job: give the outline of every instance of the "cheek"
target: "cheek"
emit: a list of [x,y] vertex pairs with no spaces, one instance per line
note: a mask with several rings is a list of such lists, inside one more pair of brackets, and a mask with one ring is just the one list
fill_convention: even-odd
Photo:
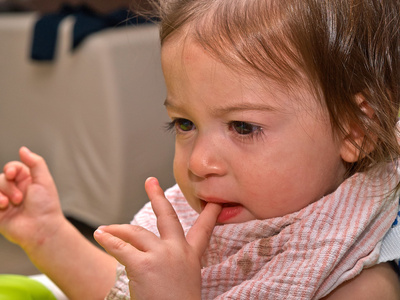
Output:
[[187,160],[183,151],[176,145],[175,148],[175,154],[173,164],[173,170],[175,179],[178,184],[183,186],[183,183],[188,176],[187,161]]
[[179,159],[175,153],[175,155],[173,163],[173,171],[176,182],[179,184],[179,179],[181,176],[181,164]]
[[185,158],[176,151],[173,166],[174,175],[176,183],[178,184],[188,203],[197,213],[201,213],[202,210],[201,203],[198,202],[191,197],[192,193],[192,188],[189,173],[187,166],[187,162]]
[[238,190],[242,192],[242,198],[257,199],[268,197],[269,198],[278,191],[280,186],[279,181],[281,181],[282,176],[280,167],[281,163],[276,159],[272,159],[268,156],[260,155],[262,156],[252,157],[257,159],[243,159],[231,165],[235,178],[239,188]]

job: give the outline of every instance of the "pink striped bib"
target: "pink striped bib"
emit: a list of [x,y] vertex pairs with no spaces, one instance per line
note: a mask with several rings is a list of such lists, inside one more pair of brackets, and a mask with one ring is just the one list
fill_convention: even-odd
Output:
[[[391,192],[400,180],[399,169],[394,170],[393,165],[388,165],[386,169],[374,174],[359,173],[346,180],[335,192],[311,204],[297,212],[281,217],[265,220],[256,220],[240,224],[229,224],[215,227],[209,246],[203,257],[202,282],[202,299],[317,299],[325,296],[343,282],[354,277],[365,268],[375,265],[378,261],[382,239],[391,226],[397,214],[398,202],[398,195]],[[187,203],[178,186],[176,185],[165,192],[174,207],[186,233],[199,215]],[[122,265],[118,269],[117,280],[107,299],[129,299],[128,281]],[[156,220],[149,203],[135,217],[132,223],[142,226],[157,234]]]

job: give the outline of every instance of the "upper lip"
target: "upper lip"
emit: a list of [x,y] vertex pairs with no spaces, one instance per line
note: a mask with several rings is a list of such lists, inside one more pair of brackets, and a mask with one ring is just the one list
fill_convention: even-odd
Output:
[[223,206],[232,206],[239,205],[238,203],[232,202],[224,199],[213,197],[203,197],[199,196],[198,198],[203,201],[209,203],[214,203],[219,204]]

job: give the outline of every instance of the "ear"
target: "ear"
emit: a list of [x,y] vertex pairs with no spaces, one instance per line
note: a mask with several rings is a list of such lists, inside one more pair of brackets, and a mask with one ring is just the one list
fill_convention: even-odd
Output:
[[[341,147],[340,151],[341,157],[344,161],[349,163],[353,163],[357,161],[361,158],[370,153],[374,148],[371,143],[364,143],[365,136],[365,132],[357,124],[351,123],[347,125],[347,135],[343,138]],[[356,101],[359,107],[364,113],[364,114],[373,121],[375,113],[373,109],[367,102],[362,95],[358,94],[356,96]]]

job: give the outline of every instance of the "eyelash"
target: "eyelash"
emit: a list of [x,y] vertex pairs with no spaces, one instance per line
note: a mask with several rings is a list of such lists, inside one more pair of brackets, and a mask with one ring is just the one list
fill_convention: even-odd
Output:
[[182,118],[175,118],[177,119],[173,119],[171,122],[167,122],[165,127],[167,131],[174,132],[175,134],[182,133],[190,131],[189,130],[185,130],[187,131],[178,128],[180,122],[190,122],[193,126],[195,129],[195,125],[189,120]]
[[[257,125],[252,124],[247,122],[239,121],[231,121],[227,123],[228,128],[236,134],[243,140],[241,141],[259,139],[263,138],[264,133],[262,127]],[[241,131],[242,133],[240,133],[236,128],[235,130],[235,126],[238,126],[251,127],[251,132],[247,133],[243,133],[244,130],[246,130],[246,129],[242,127]]]
[[[262,138],[264,134],[262,126],[255,125],[247,122],[239,121],[231,121],[226,123],[229,130],[234,132],[234,134],[238,136],[242,141],[253,140],[257,138]],[[167,123],[165,127],[167,131],[171,131],[176,134],[180,134],[189,132],[196,128],[196,127],[192,121],[182,118],[177,118]],[[185,122],[189,122],[193,127],[188,130],[183,130],[178,127]],[[242,133],[250,127],[251,127],[251,132],[247,133]],[[237,129],[235,129],[235,126],[242,126],[241,132]],[[248,128],[242,128],[246,126]]]

